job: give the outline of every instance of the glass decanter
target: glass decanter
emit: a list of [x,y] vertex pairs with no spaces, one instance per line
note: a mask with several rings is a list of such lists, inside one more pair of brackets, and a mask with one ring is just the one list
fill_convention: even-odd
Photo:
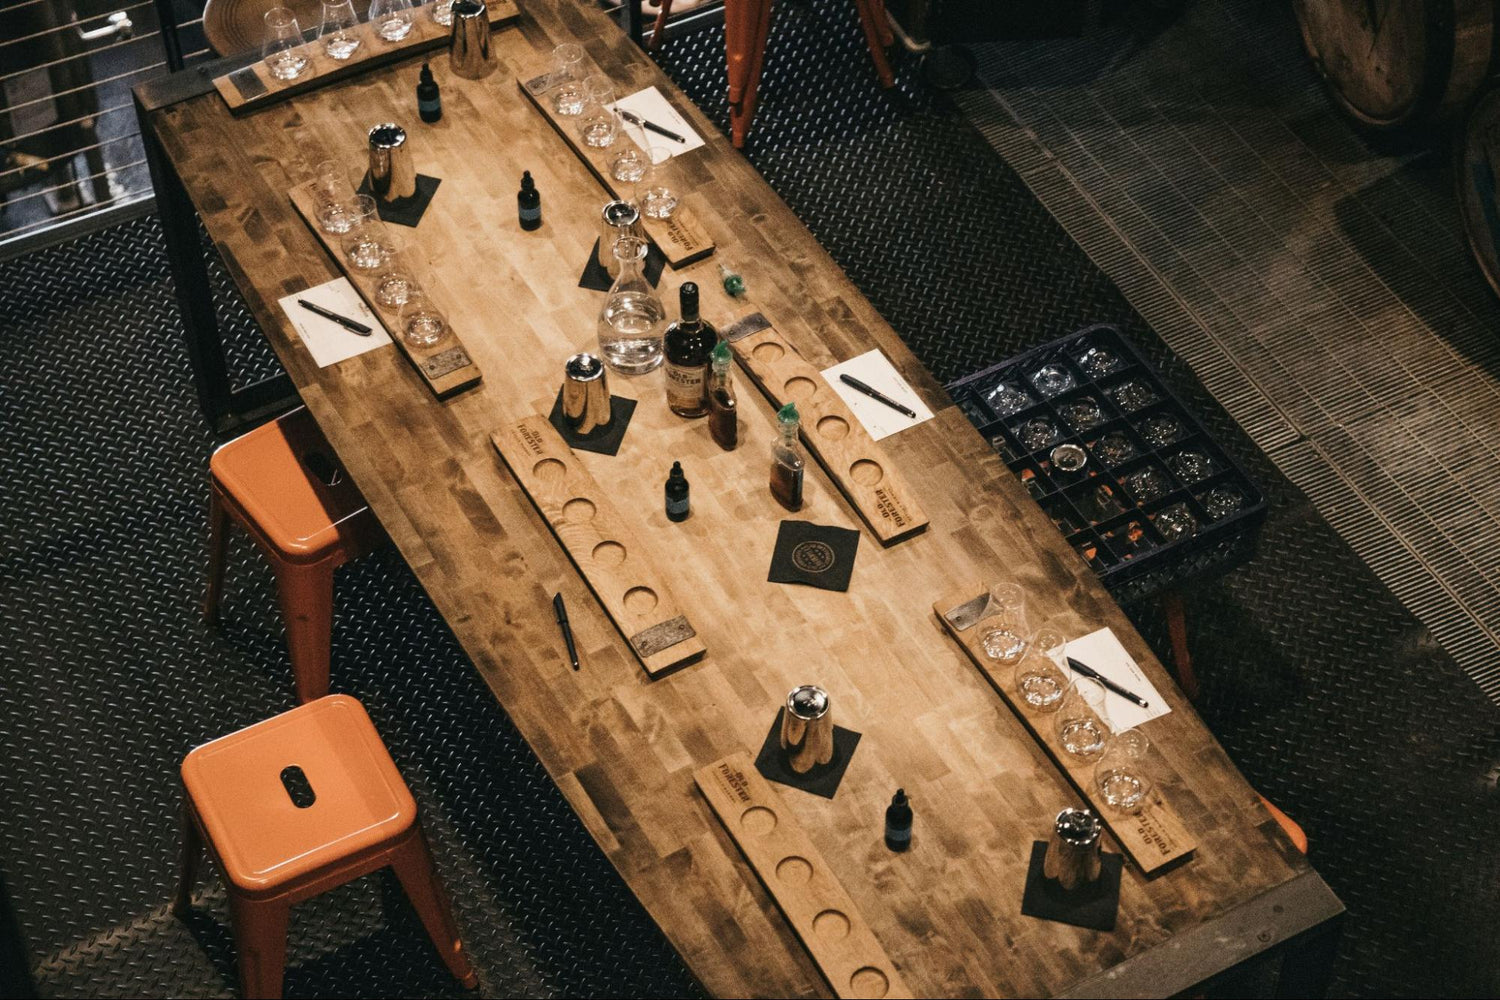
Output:
[[647,249],[646,241],[633,237],[623,237],[616,242],[613,250],[619,273],[608,294],[598,322],[598,337],[601,356],[610,367],[626,375],[642,374],[658,367],[663,361],[663,326],[667,313],[643,274]]

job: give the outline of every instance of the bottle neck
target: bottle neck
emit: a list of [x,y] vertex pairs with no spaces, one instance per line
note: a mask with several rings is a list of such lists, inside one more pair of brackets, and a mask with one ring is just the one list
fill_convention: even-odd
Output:
[[784,448],[795,449],[798,442],[799,421],[784,421],[779,424],[780,436],[780,443]]

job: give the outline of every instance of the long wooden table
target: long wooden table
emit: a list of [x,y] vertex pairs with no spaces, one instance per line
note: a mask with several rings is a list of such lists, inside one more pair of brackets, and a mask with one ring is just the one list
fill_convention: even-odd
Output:
[[[236,119],[208,83],[232,61],[142,85],[136,98],[206,404],[217,404],[222,364],[193,213],[205,227],[299,393],[483,677],[602,849],[705,986],[718,995],[826,995],[828,984],[694,785],[694,771],[739,750],[757,750],[788,688],[812,681],[831,691],[838,721],[864,737],[834,800],[775,786],[917,995],[1161,994],[1177,991],[1278,945],[1290,953],[1282,984],[1290,994],[1320,991],[1342,906],[1282,833],[1129,622],[917,360],[752,168],[615,26],[587,4],[526,0],[520,25],[494,35],[500,68],[483,82],[455,79],[441,55],[431,65],[443,89],[444,119],[433,127],[416,120],[413,59]],[[881,347],[938,415],[883,442],[932,522],[927,532],[882,549],[820,469],[809,468],[805,518],[864,532],[850,591],[837,593],[765,582],[781,511],[764,488],[773,415],[741,371],[741,448],[721,453],[702,422],[680,421],[663,406],[661,375],[612,380],[615,392],[641,399],[620,457],[578,456],[672,577],[709,654],[697,664],[649,680],[491,444],[491,431],[551,407],[566,355],[592,347],[601,294],[576,287],[604,196],[599,184],[519,91],[514,81],[557,41],[574,36],[623,89],[656,84],[710,141],[681,164],[693,180],[688,201],[720,247],[716,257],[664,275],[660,292],[670,304],[682,279],[701,283],[706,316],[720,324],[759,308],[806,358],[821,366]],[[1172,770],[1161,783],[1200,846],[1187,862],[1150,880],[1127,868],[1116,930],[1107,934],[1020,915],[1020,896],[1031,845],[1078,796],[936,620],[932,602],[974,580],[1019,580],[1037,614],[1067,613],[1079,627],[1111,626],[1173,707],[1150,727]],[[428,272],[485,378],[478,388],[438,402],[394,348],[318,369],[275,302],[339,272],[286,197],[325,156],[360,163],[366,126],[386,119],[407,123],[418,168],[443,182],[421,226],[402,235],[430,260]],[[881,813],[897,785],[909,791],[917,813],[915,848],[896,856],[881,845]],[[663,515],[660,485],[675,458],[693,480],[693,518],[673,525]],[[514,194],[524,168],[542,190],[546,224],[535,234],[518,230]],[[557,589],[567,597],[585,667],[568,668],[549,603]],[[750,302],[729,300],[716,282],[715,259],[730,261],[748,280]]]

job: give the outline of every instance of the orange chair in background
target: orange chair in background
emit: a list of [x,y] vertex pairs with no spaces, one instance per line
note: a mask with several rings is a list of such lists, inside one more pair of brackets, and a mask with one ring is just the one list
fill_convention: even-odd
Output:
[[210,461],[211,485],[209,563],[205,617],[216,622],[221,596],[230,521],[238,522],[253,538],[275,571],[299,704],[327,695],[329,688],[334,569],[374,548],[386,539],[383,531],[305,408],[300,407],[217,448]]
[[1310,846],[1308,837],[1302,827],[1262,795],[1260,801],[1271,816],[1280,826],[1300,852],[1305,855],[1309,853]]
[[243,996],[280,997],[291,906],[386,866],[391,866],[452,975],[470,989],[478,985],[418,820],[416,804],[363,706],[352,697],[337,695],[325,697],[191,750],[181,766],[184,806],[181,868],[175,908],[180,915],[189,908],[199,857],[206,848],[226,880]]

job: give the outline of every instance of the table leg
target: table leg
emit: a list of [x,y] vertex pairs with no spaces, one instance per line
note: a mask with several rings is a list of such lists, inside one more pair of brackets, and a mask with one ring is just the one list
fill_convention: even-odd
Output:
[[1326,995],[1331,977],[1332,966],[1341,939],[1344,915],[1340,914],[1284,944],[1276,991],[1277,997],[1294,998],[1320,998]]

